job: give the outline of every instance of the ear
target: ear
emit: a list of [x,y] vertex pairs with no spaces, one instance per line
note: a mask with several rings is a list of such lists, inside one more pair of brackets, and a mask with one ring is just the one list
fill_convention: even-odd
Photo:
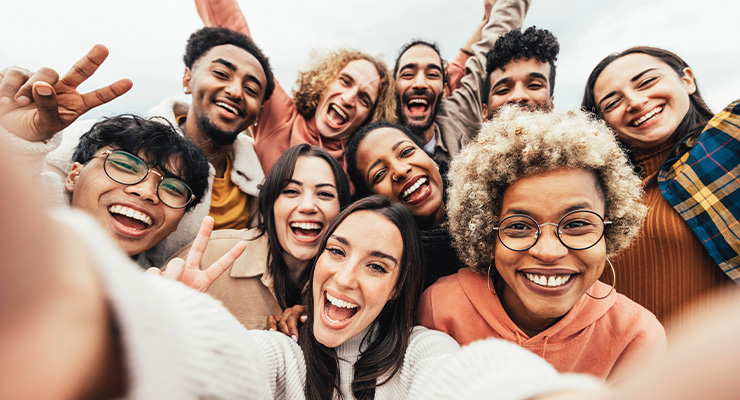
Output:
[[482,106],[481,113],[483,121],[487,121],[488,119],[488,107],[486,103],[483,103]]
[[64,185],[65,189],[70,193],[73,193],[79,178],[80,173],[84,165],[76,161],[72,166],[70,171],[67,176]]
[[693,72],[688,66],[682,70],[683,74],[681,80],[683,81],[689,95],[695,93],[697,89]]
[[183,89],[186,94],[190,94],[190,83],[192,75],[192,72],[190,68],[186,67],[184,73],[183,77],[182,82]]
[[550,97],[550,105],[549,109],[550,111],[554,109],[554,95]]

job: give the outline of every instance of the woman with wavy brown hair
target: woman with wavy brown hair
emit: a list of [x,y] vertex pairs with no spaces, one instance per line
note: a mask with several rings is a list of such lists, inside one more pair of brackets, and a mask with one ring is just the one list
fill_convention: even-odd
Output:
[[[346,167],[344,160],[344,145],[347,139],[365,123],[377,120],[395,120],[395,88],[391,74],[382,60],[356,50],[342,49],[315,58],[309,69],[299,74],[292,100],[276,80],[275,90],[269,100],[265,102],[258,121],[252,130],[255,141],[255,149],[265,172],[268,172],[280,154],[295,144],[306,143],[317,145],[327,150]],[[206,26],[222,26],[245,34],[251,38],[249,28],[243,14],[235,0],[195,0],[198,11]]]

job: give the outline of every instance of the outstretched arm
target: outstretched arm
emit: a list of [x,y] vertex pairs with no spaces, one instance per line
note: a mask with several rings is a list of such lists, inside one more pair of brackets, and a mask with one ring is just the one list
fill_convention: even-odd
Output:
[[445,88],[445,95],[449,96],[453,91],[461,86],[461,80],[465,73],[465,63],[473,54],[472,46],[477,42],[481,40],[483,29],[488,22],[491,14],[491,10],[497,0],[484,0],[484,14],[482,20],[476,28],[474,32],[452,61],[447,65],[446,70],[448,78],[448,82]]
[[196,7],[199,15],[205,26],[212,27],[220,26],[226,28],[242,33],[252,38],[248,25],[243,13],[235,0],[195,0]]
[[84,94],[78,92],[77,87],[93,74],[108,56],[108,50],[104,45],[97,44],[60,79],[55,71],[48,68],[43,68],[33,74],[23,68],[11,67],[0,71],[0,124],[9,131],[28,141],[44,141],[68,126],[83,114],[126,93],[132,86],[132,82],[126,78],[109,85]]

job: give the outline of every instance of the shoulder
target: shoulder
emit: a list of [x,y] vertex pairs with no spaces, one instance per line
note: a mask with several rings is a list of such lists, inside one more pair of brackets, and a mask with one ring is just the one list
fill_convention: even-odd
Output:
[[662,325],[658,320],[655,315],[644,307],[625,296],[619,293],[616,293],[617,298],[614,304],[608,312],[612,320],[617,323],[617,326],[621,326],[627,329],[638,329],[644,331],[659,332],[664,335],[664,329]]

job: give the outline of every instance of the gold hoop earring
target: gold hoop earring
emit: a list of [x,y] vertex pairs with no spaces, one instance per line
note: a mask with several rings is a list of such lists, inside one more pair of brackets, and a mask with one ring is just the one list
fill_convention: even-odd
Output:
[[490,273],[492,263],[490,263],[488,268],[487,273],[488,280],[487,281],[489,292],[491,292],[492,295],[496,296],[496,292],[495,294],[491,289],[491,285],[492,279]]
[[616,278],[616,273],[612,263],[608,258],[604,258],[609,265],[612,272],[613,278],[612,284],[611,285],[611,289],[605,296],[601,297],[595,297],[591,295],[586,290],[586,295],[596,300],[601,300],[606,298],[613,292],[615,288]]

